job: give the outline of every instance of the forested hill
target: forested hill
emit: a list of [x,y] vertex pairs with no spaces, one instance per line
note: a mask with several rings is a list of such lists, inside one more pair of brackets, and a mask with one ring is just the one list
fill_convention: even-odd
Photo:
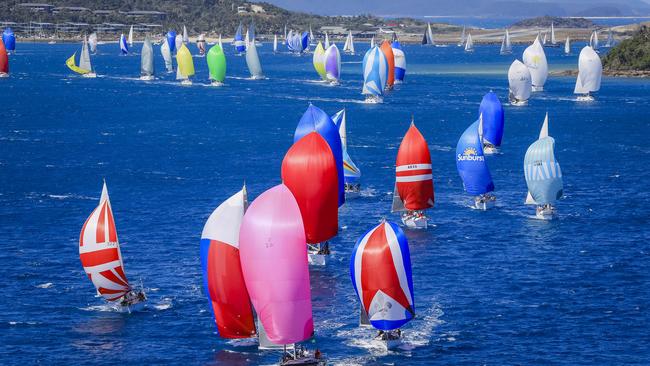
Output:
[[[282,34],[285,24],[296,29],[307,30],[310,25],[316,33],[321,26],[341,26],[358,31],[370,30],[375,26],[387,26],[394,23],[404,24],[405,28],[424,27],[425,23],[411,19],[393,19],[388,21],[369,15],[363,15],[351,17],[328,17],[289,11],[268,3],[259,2],[253,3],[236,0],[114,0],[40,0],[52,6],[45,9],[36,9],[20,5],[26,1],[4,0],[0,2],[0,21],[23,23],[32,21],[54,23],[62,23],[69,22],[95,24],[110,23],[132,24],[137,23],[147,23],[162,24],[165,29],[169,28],[180,29],[185,24],[190,32],[209,32],[232,34],[240,22],[248,23],[253,19],[259,32]],[[134,11],[154,11],[165,13],[136,16],[125,14]],[[69,7],[81,7],[87,10],[75,9]]]
[[606,71],[650,71],[650,28],[647,26],[642,26],[636,35],[629,39],[623,41],[608,52],[603,61],[603,66]]

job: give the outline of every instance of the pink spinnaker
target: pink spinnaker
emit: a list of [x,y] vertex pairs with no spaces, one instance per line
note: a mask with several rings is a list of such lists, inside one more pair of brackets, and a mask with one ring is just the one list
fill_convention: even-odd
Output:
[[280,345],[296,343],[312,337],[314,331],[313,322],[306,240],[300,209],[290,190],[285,185],[281,184],[266,191],[254,200],[246,212],[241,225],[239,241],[240,259],[245,283],[254,307],[270,341]]

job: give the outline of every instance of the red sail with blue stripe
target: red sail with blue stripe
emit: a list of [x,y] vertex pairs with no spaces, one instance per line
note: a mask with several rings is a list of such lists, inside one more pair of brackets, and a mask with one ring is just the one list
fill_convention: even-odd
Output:
[[411,265],[408,241],[403,231],[394,223],[383,221],[358,240],[352,252],[350,264],[350,272],[352,283],[372,326],[381,330],[390,330],[397,329],[411,320],[415,314]]

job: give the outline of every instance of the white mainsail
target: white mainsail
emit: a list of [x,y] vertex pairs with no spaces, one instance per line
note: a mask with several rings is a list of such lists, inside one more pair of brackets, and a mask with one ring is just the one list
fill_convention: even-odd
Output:
[[374,36],[372,36],[370,43],[370,48],[372,49],[375,45],[375,43]]
[[163,40],[161,47],[161,53],[163,57],[165,65],[167,72],[173,72],[172,57],[169,44],[167,39],[166,36]]
[[133,45],[133,25],[131,25],[128,35],[127,43],[131,46]]
[[223,50],[222,37],[221,33],[220,35],[219,33],[219,38],[218,43],[221,49]]
[[325,38],[324,45],[324,49],[328,49],[330,45],[329,40],[328,34],[329,33],[325,32]]
[[97,38],[97,34],[93,32],[90,35],[88,38],[89,48],[90,46],[90,52],[94,53],[92,54],[96,53],[97,49],[98,40]]
[[597,51],[599,47],[599,43],[597,31],[593,31],[590,38],[589,44],[594,51]]
[[466,40],[466,30],[465,26],[463,26],[461,35],[460,40],[460,42],[458,44],[459,47],[461,47],[465,44]]
[[557,43],[555,32],[554,25],[552,21],[551,26],[551,44],[555,46]]
[[[263,78],[263,74],[261,65],[259,57],[256,48],[255,41],[249,41],[246,48],[246,63],[250,73],[252,79],[259,79]],[[248,40],[248,36],[246,39]]]
[[273,51],[274,53],[278,51],[278,40],[277,35],[274,35],[273,47]]
[[355,52],[354,46],[352,33],[350,29],[343,48],[343,51],[350,54],[354,54]]
[[585,46],[580,53],[578,63],[578,68],[579,72],[577,78],[574,91],[575,94],[587,94],[598,91],[600,89],[602,74],[602,63],[598,54],[589,46]]
[[84,40],[80,57],[79,64],[79,68],[92,72],[92,68],[90,58],[90,54],[87,40],[85,38]]
[[542,91],[548,75],[548,65],[544,50],[541,44],[538,36],[532,45],[528,46],[524,51],[523,56],[523,63],[529,68],[532,80],[533,91]]
[[467,52],[471,52],[474,51],[474,44],[471,34],[470,32],[467,36],[466,42],[465,45],[465,49],[463,49]]
[[568,55],[571,53],[570,39],[568,35],[565,42],[564,51],[564,52],[567,56]]
[[500,53],[501,55],[505,55],[513,53],[512,52],[512,47],[509,32],[506,28],[505,33],[502,42]]
[[182,39],[183,43],[189,44],[189,38],[187,30],[184,24],[183,29],[183,34]]

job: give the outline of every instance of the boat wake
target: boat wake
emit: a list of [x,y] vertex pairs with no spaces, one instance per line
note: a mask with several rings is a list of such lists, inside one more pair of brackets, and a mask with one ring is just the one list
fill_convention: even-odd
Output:
[[159,303],[154,305],[154,309],[161,311],[171,309],[173,306],[173,302],[171,298],[169,298],[165,297],[167,298],[162,298],[160,302]]

